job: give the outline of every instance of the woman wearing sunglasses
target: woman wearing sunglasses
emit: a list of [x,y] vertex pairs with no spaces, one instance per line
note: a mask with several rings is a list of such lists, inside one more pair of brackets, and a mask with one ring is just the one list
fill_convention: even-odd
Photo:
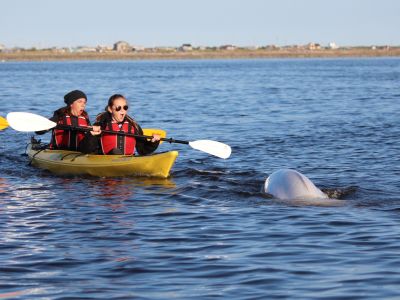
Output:
[[[115,94],[109,98],[105,111],[97,116],[95,125],[99,125],[102,130],[129,133],[140,135],[144,135],[141,128],[134,119],[130,117],[127,113],[129,107],[126,99],[123,95]],[[149,154],[156,150],[159,144],[160,136],[154,134],[152,140],[140,139],[136,139],[135,137],[112,133],[103,132],[100,138],[100,148],[102,154],[134,155],[135,149],[139,155],[144,155]]]

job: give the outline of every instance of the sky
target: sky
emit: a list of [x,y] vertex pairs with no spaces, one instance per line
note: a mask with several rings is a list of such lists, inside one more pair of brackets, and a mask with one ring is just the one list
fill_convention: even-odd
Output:
[[41,48],[110,45],[121,40],[136,46],[152,47],[159,46],[179,46],[188,42],[194,46],[217,46],[229,44],[240,46],[288,45],[314,43],[326,44],[333,42],[340,46],[400,45],[400,0],[140,0],[0,0],[0,43],[7,47]]

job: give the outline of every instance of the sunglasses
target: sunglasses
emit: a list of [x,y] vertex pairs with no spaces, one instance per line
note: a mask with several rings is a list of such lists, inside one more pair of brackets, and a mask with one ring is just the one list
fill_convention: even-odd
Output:
[[121,110],[121,109],[125,109],[123,110],[127,111],[129,107],[126,105],[124,106],[119,106],[115,107],[115,109],[117,112]]

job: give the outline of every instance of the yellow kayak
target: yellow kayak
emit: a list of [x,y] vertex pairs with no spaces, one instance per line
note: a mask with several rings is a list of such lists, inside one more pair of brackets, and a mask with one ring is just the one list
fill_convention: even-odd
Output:
[[172,151],[143,156],[107,155],[101,155],[85,154],[78,152],[62,150],[57,150],[41,149],[34,144],[30,144],[26,151],[30,159],[32,165],[59,175],[89,175],[101,177],[139,176],[165,178],[169,177],[171,169],[178,155],[178,151]]

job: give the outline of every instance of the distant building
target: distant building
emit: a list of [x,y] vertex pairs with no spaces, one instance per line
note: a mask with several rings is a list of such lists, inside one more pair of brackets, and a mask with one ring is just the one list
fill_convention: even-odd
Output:
[[132,47],[132,51],[140,52],[141,51],[145,51],[145,47],[141,46],[132,46],[131,49]]
[[[279,50],[280,48],[281,47],[271,44],[273,45],[266,45],[265,48],[267,50]],[[296,47],[298,47],[297,44]]]
[[129,44],[129,43],[123,41],[119,41],[115,43],[113,47],[113,50],[119,52],[127,52],[132,51],[132,47]]
[[80,46],[76,48],[75,51],[75,52],[79,53],[90,52],[97,52],[97,49],[94,47]]
[[336,44],[335,42],[330,42],[328,46],[329,49],[338,49],[339,48]]
[[383,50],[388,51],[390,50],[390,46],[386,45],[384,46],[372,46],[371,49],[374,50]]
[[236,46],[232,45],[223,45],[219,48],[222,50],[227,50],[231,51],[236,50]]
[[100,53],[109,52],[113,50],[113,47],[111,46],[103,45],[99,45],[96,47],[96,51]]
[[190,44],[183,44],[182,46],[177,49],[180,51],[192,51],[193,49],[192,45]]
[[306,49],[311,50],[320,50],[321,48],[320,44],[316,43],[310,43],[306,45]]
[[6,49],[4,45],[0,44],[0,52],[2,52]]

